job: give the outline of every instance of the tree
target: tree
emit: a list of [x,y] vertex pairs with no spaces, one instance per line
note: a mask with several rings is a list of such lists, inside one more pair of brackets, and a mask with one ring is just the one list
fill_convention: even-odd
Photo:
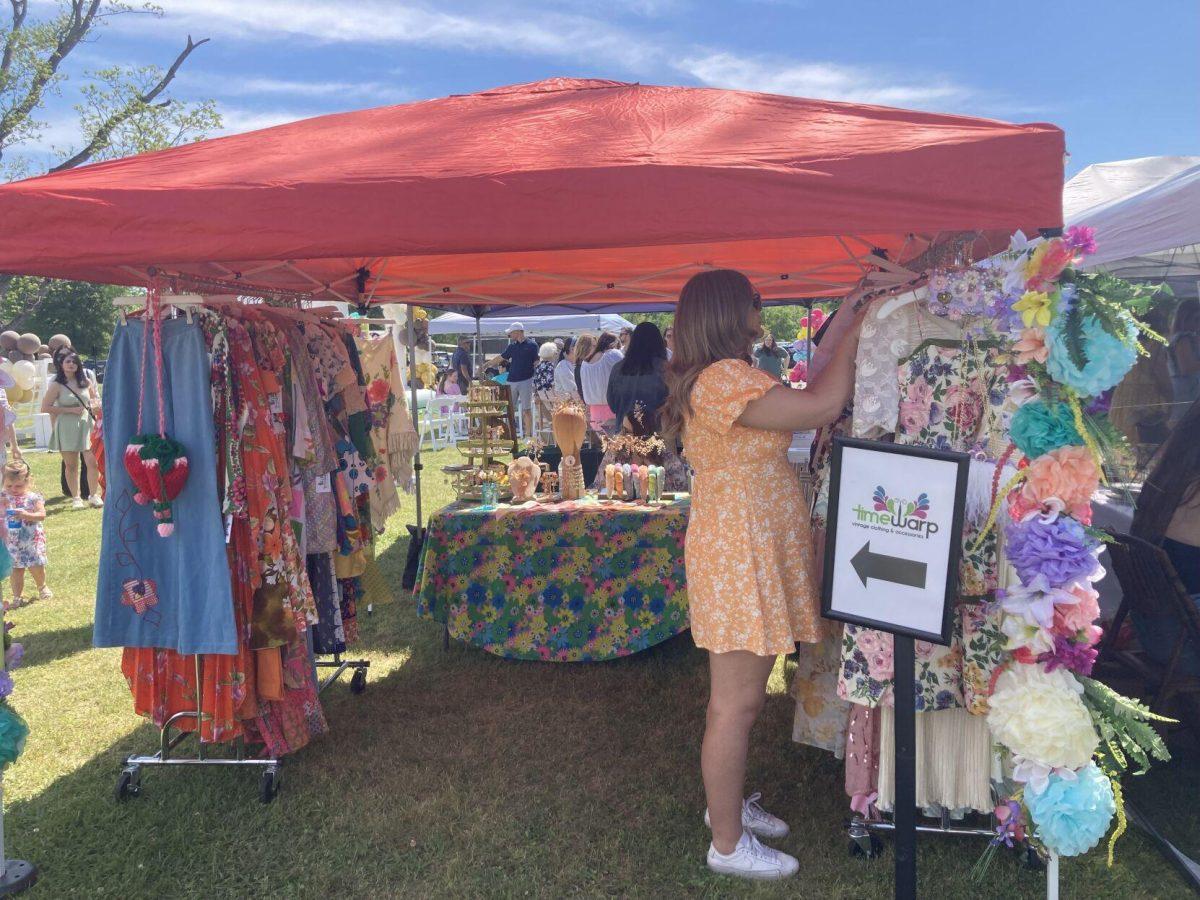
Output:
[[[786,343],[796,339],[801,319],[808,314],[808,308],[803,305],[765,306],[762,315],[763,330],[771,332],[779,343]],[[671,313],[636,313],[625,315],[627,319],[636,323],[647,321],[653,322],[662,330],[672,323],[675,316]]]
[[[186,104],[164,94],[189,56],[209,39],[194,41],[190,36],[166,71],[154,65],[118,66],[84,73],[83,102],[77,105],[80,136],[76,146],[58,149],[59,160],[49,171],[61,171],[85,163],[174,145],[197,139],[222,123],[212,100]],[[7,177],[30,174],[26,166],[6,160],[7,151],[40,138],[46,123],[38,117],[48,95],[58,92],[68,77],[64,64],[81,43],[95,38],[97,29],[114,16],[133,14],[162,15],[160,8],[148,4],[136,7],[119,0],[58,0],[57,14],[40,21],[29,20],[29,0],[8,0],[12,14],[8,26],[0,31],[0,162]]]
[[[71,146],[53,149],[57,160],[47,171],[58,172],[88,163],[168,147],[200,139],[222,124],[213,100],[188,103],[166,96],[166,91],[189,56],[209,39],[194,41],[189,34],[185,45],[165,71],[156,65],[118,66],[83,72],[82,102],[75,106],[79,124],[79,138]],[[38,21],[29,19],[29,0],[7,0],[12,14],[6,28],[0,29],[0,181],[36,174],[27,161],[14,161],[10,151],[39,139],[47,127],[40,115],[48,96],[59,92],[68,75],[66,64],[73,50],[98,36],[98,29],[118,15],[162,15],[162,9],[150,4],[135,6],[120,0],[58,0],[56,13]],[[40,280],[40,289],[13,290],[12,277],[0,275],[0,304],[10,325],[19,324],[14,318],[14,301],[23,300],[34,306],[15,309],[31,322],[44,319],[40,306],[51,298],[92,297],[95,289],[87,286],[61,287],[47,279]]]
[[97,358],[107,354],[118,315],[112,300],[125,291],[121,287],[26,277],[13,278],[0,305],[0,314],[16,331],[36,333],[45,343],[53,334],[63,333],[71,338],[73,347],[84,357]]

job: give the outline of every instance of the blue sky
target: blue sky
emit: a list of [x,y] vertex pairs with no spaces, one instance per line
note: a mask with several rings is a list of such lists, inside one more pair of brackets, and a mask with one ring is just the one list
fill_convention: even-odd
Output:
[[[160,0],[165,16],[120,16],[72,57],[71,74],[114,63],[167,65],[189,34],[213,39],[189,59],[173,91],[180,98],[217,100],[229,131],[242,131],[327,112],[398,103],[561,75],[746,89],[969,114],[1021,122],[1048,121],[1066,129],[1070,175],[1091,162],[1155,155],[1200,154],[1200,4],[1190,0],[1056,2],[905,2],[790,0],[586,0],[410,3],[379,0]],[[73,90],[68,86],[44,111],[48,124],[39,146],[25,148],[37,160],[47,148],[71,143]],[[44,12],[52,0],[34,0],[34,13]]]

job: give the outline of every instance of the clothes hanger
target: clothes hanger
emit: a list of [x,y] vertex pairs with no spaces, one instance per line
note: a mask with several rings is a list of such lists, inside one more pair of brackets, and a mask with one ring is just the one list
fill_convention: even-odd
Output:
[[[185,314],[189,324],[193,323],[193,310],[204,306],[207,299],[197,294],[179,294],[160,296],[159,301],[160,308],[172,308]],[[114,298],[112,302],[119,312],[121,325],[127,324],[126,314],[129,308],[144,309],[147,301],[146,295],[125,295]]]

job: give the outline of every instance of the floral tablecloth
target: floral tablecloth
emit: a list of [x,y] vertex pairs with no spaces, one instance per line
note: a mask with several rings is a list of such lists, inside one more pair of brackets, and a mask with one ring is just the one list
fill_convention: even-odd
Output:
[[502,506],[491,511],[456,503],[439,511],[430,520],[416,587],[417,614],[446,624],[451,636],[503,657],[565,662],[610,660],[644,650],[685,630],[689,626],[683,552],[689,505],[686,499],[654,507],[591,501],[550,505]]

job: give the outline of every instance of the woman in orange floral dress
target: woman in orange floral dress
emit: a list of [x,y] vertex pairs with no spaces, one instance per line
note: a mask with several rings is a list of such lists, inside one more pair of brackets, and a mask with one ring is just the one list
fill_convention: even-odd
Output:
[[761,301],[747,277],[729,269],[696,274],[683,288],[674,318],[674,352],[668,371],[669,396],[663,418],[667,435],[682,434],[685,454],[695,473],[685,556],[692,633],[696,645],[710,651],[710,696],[701,759],[712,837],[707,862],[713,871],[759,879],[784,878],[799,870],[795,858],[759,844],[758,837],[783,838],[788,826],[759,807],[756,795],[742,799],[749,732],[763,706],[767,682],[777,655],[792,653],[797,642],[815,643],[823,637],[806,510],[797,478],[786,458],[793,433],[832,422],[851,394],[857,329],[843,344],[818,381],[803,390],[790,389],[751,365],[751,347],[761,334]]

